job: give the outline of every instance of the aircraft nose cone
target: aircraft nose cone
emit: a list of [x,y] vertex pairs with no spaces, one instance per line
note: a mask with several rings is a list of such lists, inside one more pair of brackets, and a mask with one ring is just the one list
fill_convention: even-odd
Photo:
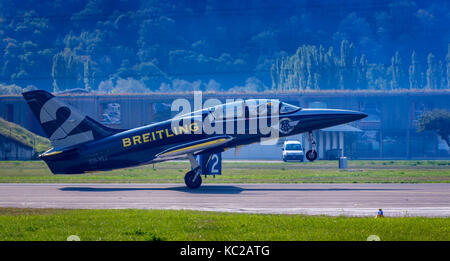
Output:
[[347,114],[346,112],[344,117],[346,117],[347,118],[349,122],[359,120],[367,117],[368,115],[365,113],[354,111],[349,111]]
[[333,116],[337,119],[341,119],[339,120],[343,122],[341,123],[347,123],[359,120],[364,118],[368,116],[367,114],[361,112],[355,111],[350,111],[344,110],[346,111],[336,111],[335,115]]
[[367,114],[361,112],[348,110],[332,109],[304,109],[298,113],[302,115],[301,120],[303,126],[308,127],[312,129],[319,129],[333,126],[348,123],[362,119],[368,116]]

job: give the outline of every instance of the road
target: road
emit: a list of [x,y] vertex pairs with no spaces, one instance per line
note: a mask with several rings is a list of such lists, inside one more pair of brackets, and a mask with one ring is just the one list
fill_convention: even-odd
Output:
[[378,208],[382,208],[386,216],[433,216],[450,217],[450,184],[443,183],[435,184],[243,184],[203,185],[200,189],[192,191],[188,189],[182,184],[0,184],[0,207],[49,208],[94,209],[123,209],[127,208],[146,209],[180,209],[248,213],[297,214],[320,215],[375,216]]

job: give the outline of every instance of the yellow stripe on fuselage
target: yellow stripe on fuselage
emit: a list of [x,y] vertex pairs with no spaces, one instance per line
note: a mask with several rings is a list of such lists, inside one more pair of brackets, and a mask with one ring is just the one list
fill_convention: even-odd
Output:
[[48,154],[44,154],[41,156],[46,156],[44,157],[49,156],[56,155],[61,153],[65,151],[54,151],[56,152],[46,153]]
[[160,156],[164,156],[165,155],[174,153],[191,149],[194,149],[203,146],[205,146],[222,142],[227,140],[224,138],[221,139],[215,140],[199,144],[190,146],[183,148],[182,148],[172,151],[167,152],[160,155]]

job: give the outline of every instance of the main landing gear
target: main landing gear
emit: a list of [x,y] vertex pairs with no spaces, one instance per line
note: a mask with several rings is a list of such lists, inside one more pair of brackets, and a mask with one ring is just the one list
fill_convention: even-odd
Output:
[[313,135],[312,131],[309,131],[309,136],[310,142],[312,146],[312,150],[308,150],[306,153],[306,157],[309,161],[313,161],[316,160],[318,155],[317,156],[316,146],[316,142]]
[[191,166],[192,169],[188,172],[186,173],[185,178],[185,183],[188,188],[192,189],[196,189],[200,187],[202,183],[201,172],[201,168],[199,164],[195,158],[193,154],[187,154],[188,158],[190,162]]

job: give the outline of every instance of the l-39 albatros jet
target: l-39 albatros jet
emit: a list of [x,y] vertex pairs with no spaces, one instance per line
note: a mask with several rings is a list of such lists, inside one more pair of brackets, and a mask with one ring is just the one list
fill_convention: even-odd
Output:
[[312,148],[305,155],[310,162],[317,158],[316,145],[312,131],[358,120],[368,116],[364,113],[347,110],[317,109],[305,109],[275,100],[251,99],[222,104],[179,115],[168,120],[128,130],[113,129],[102,125],[46,91],[39,90],[22,93],[24,97],[54,147],[39,156],[48,166],[54,174],[79,174],[97,171],[104,171],[188,157],[192,169],[185,174],[185,184],[192,189],[200,187],[202,180],[201,175],[221,175],[221,152],[231,148],[239,150],[241,146],[258,142],[265,139],[284,137],[301,133],[308,132]]

